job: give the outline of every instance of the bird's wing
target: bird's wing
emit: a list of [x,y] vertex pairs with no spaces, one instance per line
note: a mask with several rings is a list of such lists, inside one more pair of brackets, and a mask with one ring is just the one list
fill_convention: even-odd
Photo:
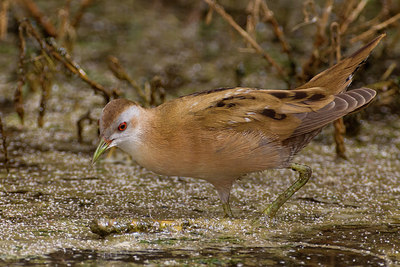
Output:
[[373,100],[376,95],[376,91],[368,88],[359,88],[341,94],[335,95],[334,100],[324,107],[315,112],[312,112],[297,114],[298,118],[300,118],[302,122],[295,130],[291,136],[297,136],[311,132],[324,126],[331,122],[340,118],[348,114],[356,111],[364,107]]
[[217,129],[232,129],[241,132],[249,132],[253,131],[262,132],[268,137],[275,140],[284,140],[290,137],[307,133],[324,126],[334,120],[361,107],[373,99],[376,91],[366,88],[357,89],[334,96],[327,94],[325,88],[315,87],[314,88],[290,90],[260,90],[249,88],[233,88],[210,91],[184,97],[175,107],[179,107],[175,112],[178,116],[185,113],[188,119],[196,121],[202,128]]

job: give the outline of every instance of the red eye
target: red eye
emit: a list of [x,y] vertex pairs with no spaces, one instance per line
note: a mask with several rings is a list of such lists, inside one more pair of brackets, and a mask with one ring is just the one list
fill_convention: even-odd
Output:
[[122,122],[118,127],[119,132],[120,131],[122,131],[126,130],[127,126],[127,123],[126,122]]

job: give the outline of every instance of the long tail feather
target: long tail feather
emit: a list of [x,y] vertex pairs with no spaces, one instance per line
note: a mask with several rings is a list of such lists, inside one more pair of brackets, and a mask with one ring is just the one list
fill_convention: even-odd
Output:
[[317,75],[305,84],[295,89],[304,89],[314,87],[323,87],[327,89],[327,94],[337,94],[344,91],[350,84],[352,80],[354,74],[358,69],[362,63],[366,60],[371,52],[377,45],[386,34],[382,34],[360,49],[354,53],[350,56],[342,60],[337,64],[322,72]]

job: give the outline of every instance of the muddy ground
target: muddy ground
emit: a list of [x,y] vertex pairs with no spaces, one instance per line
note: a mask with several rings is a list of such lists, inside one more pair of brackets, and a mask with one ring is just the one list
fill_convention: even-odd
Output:
[[[76,121],[89,110],[96,119],[105,102],[76,77],[61,68],[52,87],[43,129],[38,128],[36,123],[40,92],[25,88],[25,125],[21,125],[12,105],[16,79],[11,70],[16,69],[18,52],[15,46],[16,37],[10,36],[1,46],[0,100],[2,116],[7,136],[10,171],[7,175],[0,153],[0,264],[31,265],[84,265],[97,264],[109,266],[117,264],[202,265],[299,265],[392,266],[400,264],[400,120],[397,114],[380,116],[361,121],[362,128],[358,137],[346,139],[348,161],[336,159],[331,127],[327,127],[313,142],[296,157],[295,161],[312,167],[313,175],[308,184],[291,198],[282,208],[275,219],[271,220],[262,215],[261,211],[296,178],[291,170],[273,170],[249,175],[239,180],[233,188],[231,202],[235,219],[224,219],[218,196],[211,185],[203,181],[184,177],[165,177],[150,172],[135,164],[128,156],[118,151],[95,166],[89,164],[98,140],[96,123],[85,125],[81,144],[77,140]],[[150,79],[155,74],[161,75],[169,84],[168,98],[195,91],[236,85],[235,67],[243,63],[247,72],[242,82],[247,86],[283,88],[286,84],[266,72],[264,59],[238,51],[242,40],[233,32],[216,30],[225,22],[218,20],[215,27],[207,26],[197,19],[198,13],[189,14],[172,8],[135,3],[119,6],[100,0],[84,17],[73,52],[74,57],[93,79],[109,87],[118,87],[131,99],[136,96],[127,84],[117,80],[108,69],[106,56],[113,55],[119,57],[132,76],[139,81]],[[112,221],[123,226],[131,223],[130,233],[118,232],[103,237],[93,232],[93,220]],[[360,82],[373,82],[374,75],[367,68],[362,75],[367,75],[369,80]],[[271,34],[270,30],[261,28],[260,33]],[[290,20],[302,19],[293,15]],[[297,14],[292,6],[292,14]]]

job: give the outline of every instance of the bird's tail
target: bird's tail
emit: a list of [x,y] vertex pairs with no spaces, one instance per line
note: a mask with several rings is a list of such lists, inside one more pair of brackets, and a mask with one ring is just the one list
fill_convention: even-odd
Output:
[[333,66],[326,70],[318,74],[305,84],[295,89],[304,89],[312,87],[322,87],[327,89],[329,94],[337,94],[343,91],[351,84],[354,73],[357,71],[361,64],[365,62],[371,52],[377,45],[386,34],[382,34],[360,49],[347,58],[345,58]]

